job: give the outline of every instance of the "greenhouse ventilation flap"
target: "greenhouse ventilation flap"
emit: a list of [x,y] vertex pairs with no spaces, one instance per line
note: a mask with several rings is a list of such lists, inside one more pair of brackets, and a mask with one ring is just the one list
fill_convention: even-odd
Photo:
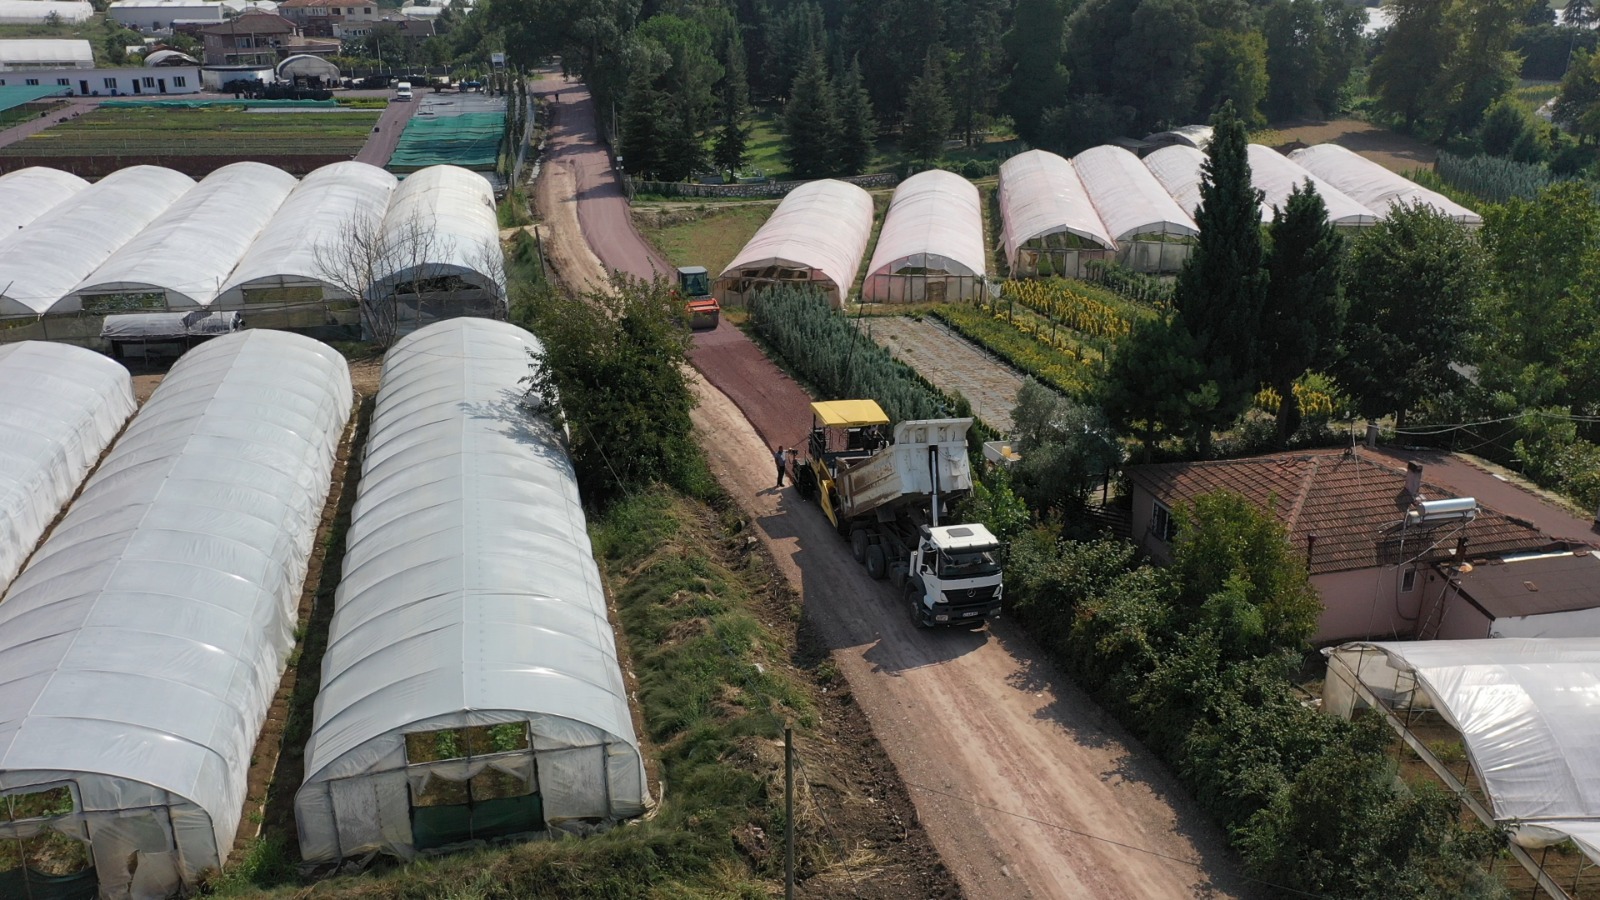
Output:
[[94,351],[61,343],[28,341],[0,346],[0,412],[0,597],[47,529],[135,409],[131,378],[124,366]]
[[1323,695],[1327,712],[1348,716],[1357,704],[1356,681],[1387,703],[1409,694],[1413,681],[1423,695],[1412,702],[1435,707],[1443,719],[1460,733],[1497,822],[1513,825],[1514,840],[1526,847],[1554,845],[1569,836],[1581,841],[1596,864],[1600,857],[1600,743],[1600,638],[1504,638],[1381,643],[1353,642],[1328,650],[1329,670]]
[[217,338],[183,355],[137,415],[0,604],[0,792],[13,795],[68,790],[71,811],[44,818],[0,822],[0,838],[50,832],[72,836],[87,844],[103,898],[160,897],[195,891],[203,874],[220,868],[239,828],[253,750],[294,640],[297,607],[353,394],[346,363],[331,347],[298,335],[258,329]]
[[477,318],[459,318],[431,325],[400,340],[386,356],[343,564],[296,809],[302,855],[309,862],[330,862],[374,851],[408,859],[421,849],[476,837],[552,829],[583,831],[642,813],[648,800],[641,759],[601,583],[564,438],[547,417],[529,410],[521,383],[539,341],[514,325]]

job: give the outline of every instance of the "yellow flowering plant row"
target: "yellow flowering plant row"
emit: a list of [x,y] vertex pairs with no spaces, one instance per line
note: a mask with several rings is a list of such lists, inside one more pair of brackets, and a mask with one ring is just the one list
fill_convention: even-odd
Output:
[[[1331,394],[1298,382],[1293,385],[1293,391],[1299,403],[1302,415],[1309,419],[1330,419],[1337,411],[1336,400]],[[1280,393],[1272,386],[1263,386],[1255,396],[1255,406],[1262,411],[1275,414],[1278,410],[1282,399]]]
[[960,334],[1021,371],[1065,393],[1082,397],[1091,390],[1094,380],[1093,367],[1079,349],[1067,350],[1048,344],[1049,336],[1022,322],[1008,322],[1004,317],[974,306],[951,304],[935,308],[931,314]]
[[1090,297],[1061,279],[1009,281],[1002,287],[1002,300],[1011,300],[1068,328],[1094,338],[1120,339],[1131,331],[1132,322],[1118,308]]

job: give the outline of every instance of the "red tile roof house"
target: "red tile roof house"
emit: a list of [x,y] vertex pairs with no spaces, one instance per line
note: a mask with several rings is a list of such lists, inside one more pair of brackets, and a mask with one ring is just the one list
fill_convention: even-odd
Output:
[[[1488,561],[1516,555],[1562,551],[1594,544],[1599,537],[1590,523],[1454,454],[1420,454],[1365,448],[1303,451],[1233,460],[1136,466],[1127,470],[1132,486],[1131,535],[1147,554],[1161,563],[1171,560],[1174,507],[1207,492],[1230,489],[1273,511],[1286,528],[1292,545],[1306,556],[1313,584],[1321,594],[1325,609],[1314,639],[1318,644],[1364,638],[1453,637],[1440,632],[1460,602],[1457,559]],[[1408,489],[1407,465],[1418,467],[1421,500],[1473,496],[1478,502],[1477,516],[1467,523],[1405,524],[1413,498]],[[1477,626],[1456,615],[1450,631],[1473,631]],[[1498,511],[1496,503],[1517,509],[1516,515]],[[1600,592],[1587,605],[1600,608]]]

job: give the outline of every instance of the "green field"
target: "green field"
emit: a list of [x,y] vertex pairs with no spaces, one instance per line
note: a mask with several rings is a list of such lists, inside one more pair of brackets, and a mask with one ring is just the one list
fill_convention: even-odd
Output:
[[234,107],[196,109],[99,109],[0,150],[0,155],[72,157],[112,155],[126,157],[149,156],[352,155],[361,148],[381,114],[367,111],[303,112],[248,112]]
[[646,210],[636,217],[640,229],[651,243],[675,266],[703,265],[714,275],[722,271],[771,213],[776,203],[747,202],[685,211],[665,210]]

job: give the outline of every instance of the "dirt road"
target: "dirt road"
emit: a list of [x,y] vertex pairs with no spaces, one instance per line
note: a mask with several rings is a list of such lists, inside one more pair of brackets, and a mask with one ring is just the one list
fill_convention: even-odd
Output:
[[[769,442],[794,443],[807,427],[806,395],[738,331],[725,326],[697,336],[692,361],[707,379],[697,382],[696,427],[716,475],[752,519],[827,645],[915,802],[919,819],[966,894],[974,898],[1171,898],[1243,896],[1219,834],[1154,758],[1040,658],[1024,636],[1003,621],[991,630],[924,632],[913,629],[884,584],[869,579],[822,516],[790,490],[772,490]],[[578,125],[588,122],[576,86],[553,78],[539,88],[562,93],[550,158],[570,163],[581,228],[603,266],[645,276],[662,263],[635,232],[600,151]],[[541,178],[540,192],[560,190],[561,181]]]

